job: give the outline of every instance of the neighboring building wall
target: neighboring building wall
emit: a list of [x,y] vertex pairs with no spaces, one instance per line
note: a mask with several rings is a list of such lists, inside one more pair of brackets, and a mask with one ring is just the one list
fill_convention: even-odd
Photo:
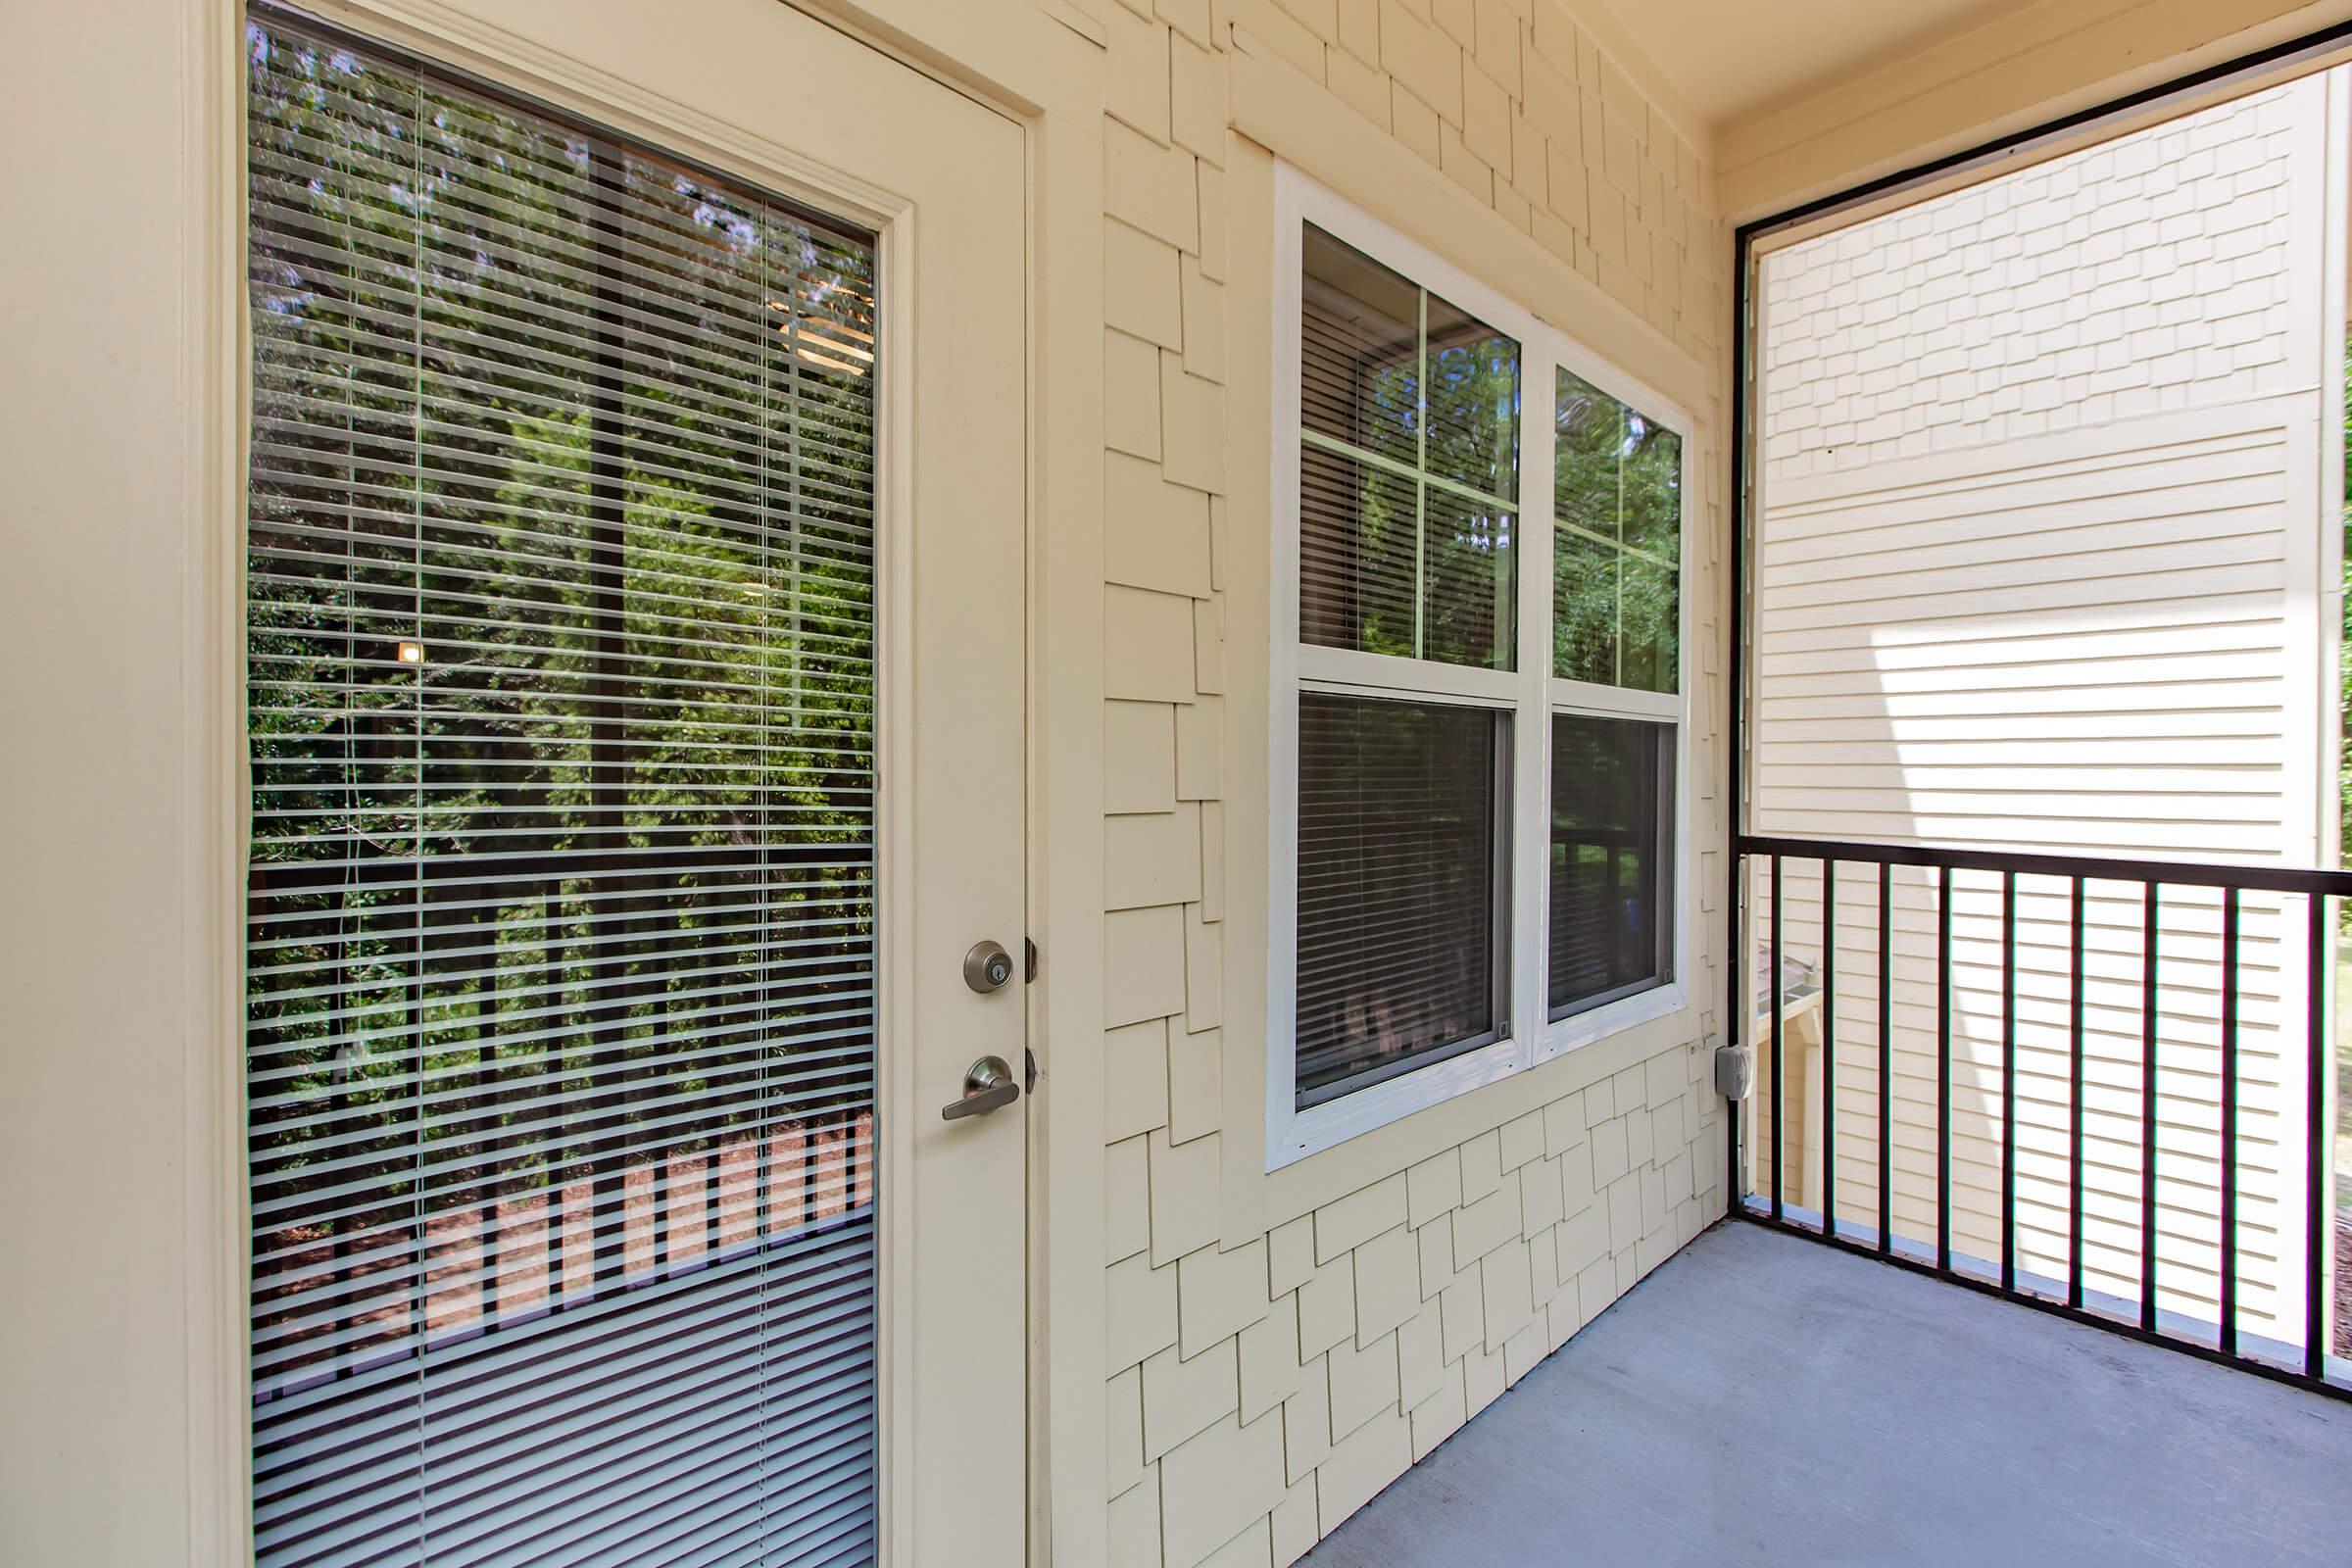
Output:
[[[1109,45],[1106,253],[1107,577],[1106,836],[1107,1444],[1103,1489],[1113,1564],[1289,1564],[1722,1211],[1723,1127],[1691,1014],[1648,1035],[1645,1057],[1593,1048],[1500,1087],[1448,1148],[1386,1163],[1377,1138],[1320,1155],[1331,1199],[1276,1226],[1229,1218],[1261,1210],[1262,1003],[1229,1004],[1230,911],[1265,898],[1264,866],[1226,846],[1245,837],[1225,808],[1235,778],[1264,773],[1263,699],[1228,701],[1265,669],[1263,645],[1227,648],[1228,591],[1266,571],[1261,520],[1240,530],[1228,507],[1262,520],[1266,473],[1228,450],[1227,396],[1263,406],[1269,350],[1257,328],[1229,319],[1227,280],[1249,274],[1262,295],[1268,258],[1227,245],[1228,228],[1262,232],[1267,219],[1228,196],[1230,162],[1264,155],[1228,134],[1228,70],[1238,50],[1279,73],[1283,92],[1344,103],[1354,149],[1405,172],[1419,159],[1468,192],[1482,213],[1449,234],[1449,259],[1474,272],[1518,230],[1599,289],[1708,388],[1719,385],[1727,240],[1692,148],[1649,110],[1585,32],[1547,0],[1196,0],[1103,4]],[[1690,629],[1703,843],[1718,844],[1713,627]],[[1711,403],[1691,501],[1703,604],[1713,605],[1722,515]],[[1710,931],[1693,995],[1713,1006],[1721,912],[1684,911]]]
[[2311,388],[2318,370],[2319,258],[2296,248],[2316,238],[2322,187],[2326,78],[2314,76],[1774,251],[1763,266],[1764,395],[1761,427],[1766,482],[1871,470],[1874,483],[1900,483],[1902,459]]
[[[1772,252],[1762,261],[1761,521],[1754,569],[1753,822],[1758,832],[2144,858],[2319,863],[2333,824],[2326,779],[2321,460],[2337,418],[2323,297],[2328,78],[2315,76]],[[2300,1335],[2302,1046],[2299,941],[2302,904],[2245,902],[2241,1254],[2248,1328],[2291,1340]],[[2163,1306],[2212,1320],[2218,1281],[2219,900],[2180,889],[2166,895],[2159,1267]],[[2090,905],[2087,1236],[2091,1288],[2136,1298],[2139,1262],[2140,901],[2137,886],[2097,886]],[[2022,1267],[2062,1276],[2067,1247],[2069,911],[2063,884],[2028,878],[2020,885],[2020,1215]],[[1999,1255],[2000,901],[1994,880],[1963,878],[1955,890],[1955,1247],[1984,1259]],[[1926,876],[1897,876],[1895,1229],[1913,1238],[1935,1235],[1935,893]],[[1853,866],[1839,888],[1839,1215],[1874,1222],[1876,1172],[1876,878]],[[1791,1123],[1788,1194],[1820,1202],[1810,1067]],[[1818,872],[1790,866],[1789,951],[1820,956]]]

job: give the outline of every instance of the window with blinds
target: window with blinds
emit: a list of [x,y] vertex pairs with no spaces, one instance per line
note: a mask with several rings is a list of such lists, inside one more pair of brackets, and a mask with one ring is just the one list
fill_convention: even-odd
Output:
[[1515,668],[1513,595],[1516,579],[1512,535],[1518,489],[1519,344],[1314,225],[1304,227],[1301,330],[1300,636],[1305,643],[1503,670]]
[[1590,1011],[1617,999],[1665,985],[1673,978],[1676,731],[1650,694],[1679,694],[1683,440],[1674,430],[1562,367],[1554,379],[1552,674],[1573,686],[1579,712],[1555,714],[1552,729],[1547,1000],[1553,1019]]
[[1277,313],[1296,309],[1297,419],[1275,433],[1276,470],[1297,496],[1275,496],[1270,764],[1267,1160],[1281,1166],[1595,1040],[1684,1008],[1677,798],[1686,757],[1680,640],[1687,423],[1557,330],[1435,254],[1279,164],[1272,187],[1284,272]]
[[1669,694],[1678,690],[1682,437],[1561,368],[1555,394],[1554,675],[1590,683]]
[[869,237],[741,185],[270,10],[247,26],[252,420],[247,586],[251,802],[247,970],[254,1513],[264,1563],[864,1562],[874,1544],[873,248]]
[[1442,666],[1503,672],[1517,667],[1515,602],[1520,345],[1514,339],[1310,222],[1301,228],[1298,555],[1298,639],[1341,656],[1387,656],[1376,677],[1392,697],[1348,696],[1353,667],[1306,684],[1298,697],[1295,1105],[1305,1108],[1495,1041],[1507,1028],[1506,906],[1497,859],[1505,840],[1508,719],[1487,707],[1462,704]]
[[1297,1097],[1304,1106],[1495,1039],[1503,1016],[1495,940],[1503,919],[1495,857],[1508,720],[1491,711],[1308,692],[1300,695],[1298,880]]
[[1663,982],[1672,975],[1673,913],[1669,879],[1674,812],[1674,731],[1668,724],[1560,712],[1552,717],[1548,917],[1548,1004],[1555,1019]]

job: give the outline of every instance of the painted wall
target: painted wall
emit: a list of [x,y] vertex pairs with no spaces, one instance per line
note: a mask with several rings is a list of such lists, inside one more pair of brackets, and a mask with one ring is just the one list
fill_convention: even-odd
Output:
[[[866,0],[821,10],[1029,121],[1035,184],[1032,921],[1045,955],[1029,1009],[1045,1076],[1028,1111],[1032,1142],[1032,1514],[1037,1556],[1074,1563],[1288,1563],[1722,1210],[1723,1123],[1703,1081],[1703,1004],[1267,1176],[1263,1158],[1264,823],[1271,155],[1276,153],[1551,320],[1697,416],[1692,564],[1703,601],[1685,656],[1700,714],[1718,712],[1726,239],[1698,155],[1562,9],[1531,0]],[[23,209],[108,189],[77,243],[11,246],[4,275],[47,308],[8,318],[12,571],[0,577],[11,728],[4,806],[27,830],[7,878],[1,1175],[1,1243],[22,1267],[0,1294],[11,1410],[0,1430],[0,1537],[32,1561],[229,1563],[241,1557],[244,1471],[238,1081],[234,570],[238,513],[237,8],[220,0],[109,0],[102,12],[45,13],[14,52],[13,145],[48,151],[7,174]],[[1719,746],[1702,721],[1689,915],[1710,933],[1692,994],[1714,995],[1721,956]],[[426,36],[496,42],[500,21],[552,37],[537,0],[320,2],[356,24],[388,14]],[[90,994],[76,959],[96,943],[145,954],[139,983]],[[79,431],[127,419],[153,438],[99,468],[71,459]]]
[[[1108,2],[1105,259],[1106,568],[1104,1120],[1104,1468],[1098,1482],[1112,1564],[1289,1564],[1722,1211],[1722,1104],[1701,1079],[1711,1002],[1267,1176],[1263,1173],[1267,432],[1297,411],[1268,408],[1269,343],[1271,151],[1675,395],[1698,415],[1693,564],[1701,604],[1720,603],[1720,440],[1727,243],[1697,156],[1566,12],[1539,3],[1270,2],[1161,5],[1152,18]],[[1712,614],[1690,632],[1703,885],[1720,875],[1718,639]],[[1723,914],[1693,884],[1685,910],[1704,931],[1695,997],[1718,995]]]
[[[217,594],[192,535],[222,505],[200,411],[220,392],[201,370],[221,322],[205,298],[230,281],[191,260],[203,178],[184,155],[189,122],[231,107],[189,63],[196,50],[229,50],[230,34],[167,6],[110,4],[74,14],[16,12],[0,74],[0,122],[16,152],[0,163],[0,197],[14,215],[56,211],[64,191],[104,189],[70,243],[20,220],[0,245],[0,275],[17,298],[46,302],[0,318],[0,451],[11,480],[0,521],[8,564],[0,573],[0,814],[13,826],[0,886],[0,1373],[10,1391],[0,1423],[0,1553],[23,1561],[172,1563],[214,1553],[239,1491],[207,1461],[236,1387],[240,1337],[188,1304],[219,1298],[235,1266],[202,1218],[209,1195],[187,1159],[194,1134],[214,1112],[195,1087],[229,995],[202,919],[208,885],[225,874],[213,775],[233,721],[212,699],[200,662],[222,644],[195,630]],[[144,433],[103,467],[70,461],[91,429]],[[92,952],[137,956],[101,988],[82,984]]]
[[[2345,173],[2328,145],[2330,78],[2316,75],[1768,253],[1760,263],[1762,362],[1752,813],[1758,832],[2135,857],[2321,864],[2331,842],[2322,460],[2339,437],[2324,226]],[[2301,901],[2248,898],[2243,952],[2241,1264],[2247,1328],[2292,1341],[2301,1334]],[[2161,918],[2159,1302],[2211,1322],[2218,1290],[2219,900],[2177,889]],[[2086,1261],[2093,1289],[2136,1298],[2139,1268],[2139,889],[2097,886],[2089,909]],[[2020,887],[2020,1220],[2024,1267],[2062,1276],[2068,1248],[2070,915],[2065,885],[2028,878]],[[1999,1255],[2000,904],[1997,882],[1982,877],[1955,887],[1955,1247],[1982,1259]],[[1897,1234],[1935,1236],[1936,892],[1924,874],[1897,875],[1893,1079]],[[1853,866],[1839,892],[1838,960],[1849,1003],[1837,1019],[1840,1218],[1876,1223],[1877,889]],[[1790,1200],[1819,1207],[1818,1077],[1804,1072],[1784,1179]],[[1821,956],[1819,873],[1791,867],[1788,951]]]

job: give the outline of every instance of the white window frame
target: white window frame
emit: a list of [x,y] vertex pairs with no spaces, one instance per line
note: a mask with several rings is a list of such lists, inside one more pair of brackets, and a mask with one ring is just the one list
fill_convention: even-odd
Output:
[[[1266,1170],[1276,1170],[1392,1122],[1688,1006],[1692,956],[1690,701],[1691,420],[1677,405],[1440,257],[1282,162],[1274,178],[1269,695]],[[1517,340],[1521,349],[1516,670],[1502,671],[1303,645],[1298,642],[1302,224],[1309,222]],[[1502,953],[1510,1013],[1501,1038],[1301,1109],[1297,1106],[1298,804],[1299,697],[1302,689],[1486,708],[1512,714],[1508,819],[1509,940]],[[1677,691],[1669,695],[1552,678],[1553,418],[1558,370],[1563,368],[1681,438],[1682,512],[1678,557]],[[1660,985],[1554,1021],[1549,1016],[1547,982],[1550,721],[1554,712],[1650,720],[1674,729],[1674,856],[1664,897],[1672,925],[1672,974]]]

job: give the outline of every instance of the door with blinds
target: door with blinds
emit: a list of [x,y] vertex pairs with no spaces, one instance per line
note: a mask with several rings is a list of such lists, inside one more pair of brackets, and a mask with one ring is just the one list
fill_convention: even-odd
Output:
[[[271,8],[251,11],[244,41],[252,414],[245,592],[250,794],[247,946],[253,1532],[262,1564],[1018,1562],[1024,1554],[1022,984],[968,985],[963,955],[985,940],[1020,953],[1023,903],[1023,137],[1013,123],[767,0],[685,9],[477,0],[400,9],[399,44]],[[942,1118],[986,1056],[1017,1065],[986,1114]],[[479,62],[541,61],[527,93]],[[627,81],[626,118],[599,97],[598,81]]]

